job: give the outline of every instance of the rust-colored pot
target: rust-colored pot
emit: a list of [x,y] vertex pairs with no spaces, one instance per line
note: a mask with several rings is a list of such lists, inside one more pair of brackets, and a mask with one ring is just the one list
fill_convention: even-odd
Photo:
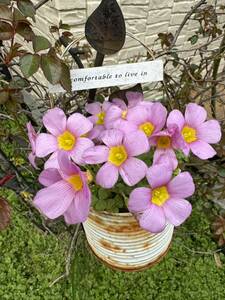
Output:
[[174,226],[168,223],[166,227],[161,233],[156,234],[152,234],[140,228],[139,224],[132,214],[128,213],[119,213],[97,212],[92,210],[87,220],[83,225],[87,240],[92,250],[97,257],[106,264],[111,267],[123,271],[139,271],[148,268],[162,259],[167,252],[173,236]]

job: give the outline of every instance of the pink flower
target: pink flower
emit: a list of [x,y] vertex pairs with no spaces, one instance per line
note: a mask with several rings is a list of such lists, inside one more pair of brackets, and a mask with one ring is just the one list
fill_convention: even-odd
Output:
[[94,139],[98,138],[103,131],[106,130],[105,121],[105,117],[107,110],[111,107],[112,103],[106,101],[102,104],[98,102],[89,104],[87,104],[85,108],[88,113],[93,115],[87,118],[94,124],[94,128],[89,132],[88,136],[90,139]]
[[161,103],[151,103],[153,104],[147,106],[145,105],[140,105],[130,110],[127,116],[127,119],[128,125],[123,127],[125,132],[140,131],[144,132],[146,136],[148,139],[154,134],[158,132],[164,127],[166,120],[167,115],[167,111]]
[[192,207],[190,203],[187,200],[183,199],[190,196],[194,193],[195,187],[191,175],[187,172],[180,173],[180,174],[172,179],[172,170],[164,165],[155,165],[148,169],[146,177],[150,185],[150,188],[144,187],[134,189],[130,195],[128,205],[128,209],[133,213],[137,214],[139,221],[141,227],[153,233],[157,233],[163,231],[168,221],[170,223],[177,227],[186,220],[191,213]]
[[62,215],[63,215],[67,224],[74,224],[83,222],[87,219],[89,212],[91,201],[91,194],[87,184],[87,178],[84,172],[81,172],[79,168],[75,164],[71,162],[68,156],[65,152],[61,151],[58,154],[58,158],[59,170],[53,168],[44,170],[39,176],[39,180],[45,187],[37,193],[34,199],[34,204],[47,218],[54,219]]
[[182,137],[177,126],[178,125],[170,125],[167,129],[154,134],[152,136],[150,139],[150,144],[156,146],[156,149],[154,153],[153,160],[153,164],[165,163],[167,162],[171,165],[173,170],[177,168],[178,164],[178,163],[174,149],[182,149],[184,142]]
[[207,159],[212,157],[216,154],[215,150],[208,144],[214,144],[219,142],[221,138],[221,129],[218,121],[214,120],[206,121],[207,115],[206,110],[202,107],[194,103],[191,103],[187,105],[185,112],[185,118],[179,110],[174,110],[168,115],[167,125],[176,124],[178,127],[183,138],[184,142],[183,152],[188,155],[190,150],[197,156],[201,159]]
[[35,162],[36,156],[36,146],[37,132],[36,134],[35,130],[32,125],[31,122],[29,122],[26,124],[28,132],[28,136],[32,151],[29,153],[28,157],[29,161],[34,168],[37,169],[37,166]]
[[112,130],[107,130],[103,133],[102,138],[103,141],[106,146],[103,145],[99,146],[93,147],[85,151],[83,158],[87,164],[98,164],[106,162],[100,169],[97,174],[96,178],[96,182],[100,185],[105,188],[110,188],[114,186],[117,181],[120,173],[123,180],[127,185],[132,186],[134,185],[144,178],[146,173],[147,167],[143,161],[134,157],[139,155],[148,151],[149,147],[148,142],[145,136],[142,132],[134,133],[126,136],[122,131],[115,129],[110,129]]
[[128,101],[128,105],[122,100],[118,98],[114,98],[112,101],[113,105],[109,108],[105,116],[105,123],[108,129],[111,128],[119,128],[124,125],[122,124],[126,122],[127,116],[130,109],[135,107],[139,104],[143,102],[143,94],[138,92],[126,92],[126,97]]
[[69,157],[73,159],[75,163],[79,164],[83,164],[82,157],[83,151],[92,146],[93,146],[93,142],[89,139],[84,136],[93,128],[93,124],[86,118],[82,115],[78,113],[73,114],[67,119],[63,111],[59,108],[55,108],[47,111],[43,118],[43,124],[50,133],[43,133],[39,134],[36,140],[36,153],[37,157],[44,157],[53,152],[45,168],[53,167],[57,168],[58,164],[57,159],[57,153],[61,150],[65,151]]

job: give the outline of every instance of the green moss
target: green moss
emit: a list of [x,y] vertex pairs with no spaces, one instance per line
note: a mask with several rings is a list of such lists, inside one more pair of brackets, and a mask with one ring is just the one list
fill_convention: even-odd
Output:
[[[64,272],[65,255],[69,238],[62,234],[57,238],[51,235],[45,235],[35,227],[20,213],[14,210],[12,224],[8,230],[1,233],[0,238],[0,300],[15,300],[19,299],[32,300],[59,300],[69,299],[82,300],[140,300],[144,299],[153,300],[225,300],[225,259],[222,253],[220,257],[223,264],[222,268],[217,268],[213,255],[196,253],[193,251],[208,252],[214,251],[217,247],[212,238],[208,216],[213,213],[215,208],[207,204],[205,208],[204,201],[193,199],[194,205],[193,214],[186,224],[176,230],[171,249],[165,259],[160,263],[147,271],[135,273],[124,273],[112,270],[99,263],[88,251],[85,240],[81,237],[74,260],[70,282],[63,280],[50,288],[49,284],[56,278]],[[7,195],[14,208],[19,205],[17,199],[11,194]],[[70,295],[72,281],[74,298]]]
[[65,281],[50,288],[49,285],[64,272],[65,255],[67,243],[62,243],[60,239],[52,235],[45,235],[32,224],[20,213],[16,209],[20,208],[20,205],[13,193],[7,193],[7,197],[13,208],[12,223],[8,229],[0,233],[0,300],[25,300],[50,299],[54,300],[69,299],[69,288]]

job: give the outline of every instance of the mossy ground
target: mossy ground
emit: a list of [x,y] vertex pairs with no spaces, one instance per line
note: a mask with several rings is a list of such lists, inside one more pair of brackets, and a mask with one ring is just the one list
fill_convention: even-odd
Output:
[[205,205],[203,200],[193,199],[193,214],[185,224],[176,230],[172,246],[167,256],[158,265],[144,272],[132,273],[123,273],[109,269],[96,260],[87,249],[84,239],[80,238],[72,269],[71,277],[67,280],[63,280],[49,288],[50,283],[64,272],[65,258],[69,240],[68,234],[61,232],[59,236],[45,235],[24,216],[18,209],[20,205],[15,195],[7,191],[6,195],[13,208],[13,217],[11,226],[5,231],[0,233],[0,300],[62,300],[66,299],[87,300],[140,300],[145,299],[152,300],[225,300],[225,259],[224,254],[220,253],[222,268],[218,267],[211,252],[218,248],[212,239],[209,216],[215,214],[214,207],[209,204]]

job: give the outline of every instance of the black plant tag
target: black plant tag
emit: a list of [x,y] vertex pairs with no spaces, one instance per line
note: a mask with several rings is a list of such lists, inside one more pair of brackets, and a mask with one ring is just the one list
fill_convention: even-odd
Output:
[[125,41],[126,33],[125,23],[123,15],[121,10],[116,0],[103,0],[100,4],[87,20],[85,28],[85,34],[88,41],[93,48],[98,52],[102,54],[113,54],[119,51],[123,46]]

